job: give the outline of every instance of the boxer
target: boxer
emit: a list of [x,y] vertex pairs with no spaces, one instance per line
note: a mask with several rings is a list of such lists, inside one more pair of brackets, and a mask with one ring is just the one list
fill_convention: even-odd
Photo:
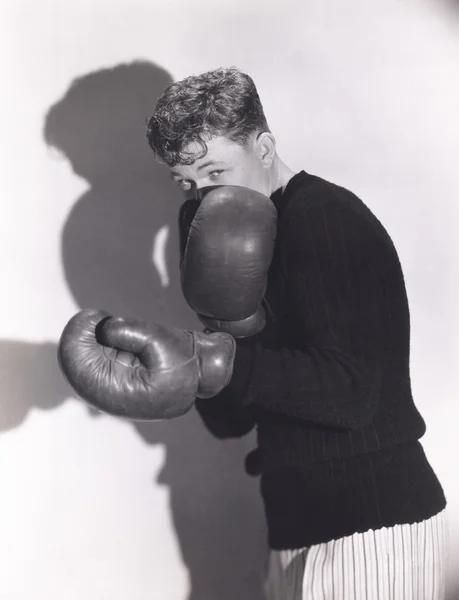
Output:
[[234,67],[191,76],[166,88],[147,123],[147,139],[157,159],[166,165],[186,200],[180,213],[182,286],[185,297],[206,327],[204,333],[167,330],[162,326],[114,319],[101,313],[82,312],[64,332],[60,352],[61,366],[80,396],[104,410],[132,418],[166,418],[181,415],[194,404],[206,427],[219,438],[239,437],[257,428],[257,446],[246,459],[246,471],[259,479],[268,530],[269,557],[265,591],[269,600],[374,600],[378,599],[435,600],[444,599],[446,542],[446,497],[419,441],[427,430],[411,392],[409,364],[410,330],[408,301],[400,262],[390,236],[368,207],[349,190],[303,170],[294,172],[280,158],[252,77]]

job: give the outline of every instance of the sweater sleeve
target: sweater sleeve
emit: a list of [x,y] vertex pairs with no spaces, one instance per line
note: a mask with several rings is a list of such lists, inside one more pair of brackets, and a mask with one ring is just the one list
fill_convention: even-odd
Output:
[[287,345],[282,342],[268,345],[257,343],[252,350],[253,369],[246,400],[265,411],[336,429],[349,429],[358,428],[370,423],[377,409],[381,377],[381,328],[384,290],[382,286],[385,257],[383,238],[370,220],[349,207],[346,202],[324,200],[316,201],[307,209],[295,209],[280,229],[281,265],[285,278],[288,307],[298,343]]

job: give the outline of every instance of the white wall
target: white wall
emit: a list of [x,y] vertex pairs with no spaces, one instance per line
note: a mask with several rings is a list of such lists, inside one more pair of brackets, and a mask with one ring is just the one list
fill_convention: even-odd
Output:
[[[243,456],[254,440],[219,443],[210,437],[193,413],[175,422],[135,425],[92,413],[65,387],[55,363],[55,346],[65,321],[81,306],[96,306],[183,326],[194,326],[194,318],[181,300],[176,278],[175,217],[180,198],[154,163],[143,139],[143,123],[162,88],[172,80],[222,65],[236,65],[250,72],[256,81],[283,158],[295,169],[303,168],[351,188],[374,210],[394,238],[404,267],[412,313],[412,375],[416,402],[429,426],[423,443],[448,496],[454,554],[449,573],[453,599],[459,586],[459,494],[455,453],[459,450],[457,430],[458,294],[457,200],[459,180],[459,13],[454,2],[375,0],[233,1],[221,4],[213,0],[79,0],[75,2],[3,1],[0,34],[3,82],[0,98],[0,242],[1,246],[0,343],[0,597],[6,599],[89,600],[261,600],[259,577],[265,556],[265,529],[256,481],[244,477]],[[154,240],[167,233],[166,256],[170,281],[152,263]],[[45,122],[47,135],[66,151],[60,157],[44,141]],[[72,93],[65,95],[75,77],[83,77]],[[146,62],[128,66],[136,58]]]

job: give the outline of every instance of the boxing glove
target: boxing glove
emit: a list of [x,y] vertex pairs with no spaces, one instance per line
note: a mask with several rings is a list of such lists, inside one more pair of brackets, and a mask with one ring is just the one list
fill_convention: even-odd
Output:
[[240,186],[218,186],[211,189],[200,202],[189,200],[183,204],[179,216],[181,261],[180,266],[182,291],[187,302],[209,330],[231,333],[233,337],[246,337],[254,335],[265,327],[266,317],[262,303],[267,286],[268,272],[272,259],[277,230],[277,212],[272,200],[260,193]]
[[88,403],[103,412],[136,420],[155,420],[173,418],[184,414],[192,407],[196,397],[209,398],[215,395],[229,383],[232,373],[235,351],[235,339],[226,333],[215,333],[207,334],[170,328],[133,319],[114,318],[107,312],[95,310],[83,310],[70,319],[63,331],[58,346],[58,362],[64,375],[77,394]]

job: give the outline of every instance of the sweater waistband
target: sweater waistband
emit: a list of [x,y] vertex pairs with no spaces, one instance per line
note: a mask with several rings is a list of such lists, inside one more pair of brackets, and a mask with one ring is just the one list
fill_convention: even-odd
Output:
[[270,546],[274,549],[289,549],[300,548],[326,542],[353,534],[406,523],[420,522],[440,512],[447,505],[443,490],[419,442],[413,442],[376,453],[353,458],[336,460],[304,468],[286,468],[263,475],[261,479],[261,488],[268,527]]

